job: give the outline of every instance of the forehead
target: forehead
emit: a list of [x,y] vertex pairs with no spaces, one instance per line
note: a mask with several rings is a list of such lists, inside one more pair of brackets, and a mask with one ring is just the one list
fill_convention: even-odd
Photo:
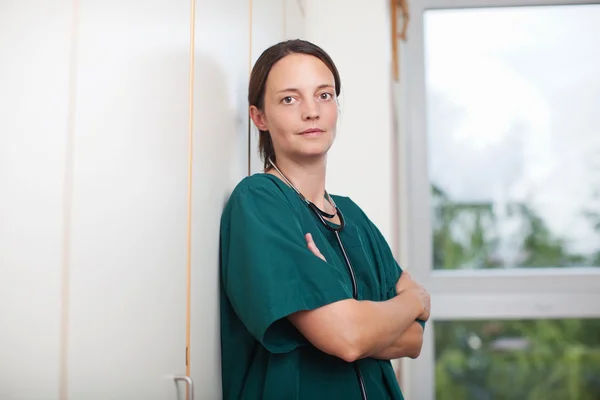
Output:
[[314,88],[324,84],[329,84],[334,86],[334,79],[333,74],[329,69],[325,63],[316,57],[310,55],[294,53],[286,56],[273,65],[267,80],[267,91],[277,91],[289,88],[304,89]]

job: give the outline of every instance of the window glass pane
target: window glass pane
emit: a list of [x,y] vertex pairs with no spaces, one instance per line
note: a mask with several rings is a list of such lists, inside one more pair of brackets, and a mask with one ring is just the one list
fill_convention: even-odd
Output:
[[434,249],[434,269],[536,267],[600,266],[600,54],[598,50],[600,34],[600,5],[574,5],[425,11],[424,19],[427,124],[429,169],[432,193]]
[[490,400],[494,399],[513,400],[591,400],[600,399],[600,320],[569,319],[565,320],[469,321],[435,321],[436,400]]

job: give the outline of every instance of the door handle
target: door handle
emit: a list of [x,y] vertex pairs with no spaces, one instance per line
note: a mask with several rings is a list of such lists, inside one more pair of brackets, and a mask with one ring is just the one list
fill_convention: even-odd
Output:
[[194,388],[192,379],[189,376],[185,375],[179,375],[174,377],[175,382],[180,381],[185,381],[188,391],[188,400],[194,400]]

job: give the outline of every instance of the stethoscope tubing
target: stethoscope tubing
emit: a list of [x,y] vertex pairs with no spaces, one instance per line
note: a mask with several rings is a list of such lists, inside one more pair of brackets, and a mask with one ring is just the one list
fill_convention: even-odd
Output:
[[[326,228],[334,233],[342,253],[346,266],[351,278],[354,299],[358,301],[358,292],[357,281],[355,273],[340,236],[340,234],[345,227],[345,221],[342,213],[327,192],[325,192],[329,201],[335,208],[336,214],[330,214],[327,213],[321,210],[313,203],[304,197],[276,166],[271,160],[268,161],[279,174],[297,194],[308,206]],[[365,383],[357,362],[353,362],[354,369],[358,380],[362,399],[364,400],[368,400]],[[330,224],[325,218],[333,218],[337,214],[340,220],[340,224],[336,226]]]

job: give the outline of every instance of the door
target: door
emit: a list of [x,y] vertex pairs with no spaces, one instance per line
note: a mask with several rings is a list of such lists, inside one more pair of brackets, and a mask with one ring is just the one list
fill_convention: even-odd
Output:
[[63,270],[65,161],[69,106],[69,61],[71,13],[70,2],[65,0],[50,2],[30,0],[3,2],[0,9],[0,132],[0,399],[58,399],[59,395],[61,340],[62,340],[61,309],[62,274]]
[[69,400],[150,399],[181,399],[185,397],[185,387],[172,381],[175,374],[185,374],[187,198],[188,194],[189,18],[189,2],[185,0],[153,0],[142,4],[133,0],[107,1],[94,0],[80,3],[78,11],[75,134],[73,180],[69,307],[68,358],[68,396]]

